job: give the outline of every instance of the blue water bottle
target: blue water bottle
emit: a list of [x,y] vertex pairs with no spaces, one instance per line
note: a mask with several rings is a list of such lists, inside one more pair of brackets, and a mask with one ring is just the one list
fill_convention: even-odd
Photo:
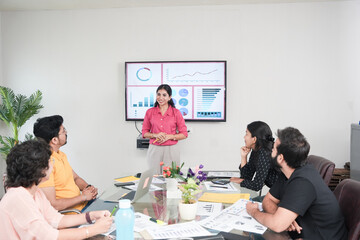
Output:
[[116,240],[133,240],[134,238],[134,220],[135,220],[133,208],[132,208],[130,200],[126,199],[122,199],[124,200],[119,200],[119,208],[115,216],[116,232]]

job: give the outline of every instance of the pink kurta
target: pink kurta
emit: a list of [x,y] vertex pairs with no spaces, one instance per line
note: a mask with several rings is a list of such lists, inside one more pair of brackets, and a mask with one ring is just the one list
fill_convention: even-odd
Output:
[[17,187],[15,188],[9,188],[0,203],[0,240],[17,239],[25,240],[36,239],[47,239],[45,240],[57,239],[59,232],[57,228],[59,223],[63,216],[54,209],[44,194],[40,189],[37,190],[34,196],[26,189],[22,187]]

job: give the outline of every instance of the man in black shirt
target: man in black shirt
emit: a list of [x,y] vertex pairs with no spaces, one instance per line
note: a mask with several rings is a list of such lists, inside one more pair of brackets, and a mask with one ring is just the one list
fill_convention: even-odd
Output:
[[306,160],[310,147],[304,136],[297,129],[288,127],[282,130],[278,130],[278,138],[275,143],[272,152],[274,164],[284,175],[283,179],[276,182],[264,198],[263,205],[264,212],[260,212],[256,203],[249,202],[246,207],[248,213],[261,223],[276,232],[280,232],[288,230],[292,238],[338,240],[347,239],[347,232],[342,214],[337,201],[335,197],[316,170],[310,165],[306,165]]

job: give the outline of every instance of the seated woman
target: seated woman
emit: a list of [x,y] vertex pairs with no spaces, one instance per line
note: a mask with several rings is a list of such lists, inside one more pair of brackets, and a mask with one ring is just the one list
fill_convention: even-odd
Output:
[[[234,177],[229,180],[232,182],[239,183],[241,187],[243,187],[256,191],[262,190],[264,183],[270,188],[274,184],[278,177],[280,173],[273,168],[272,163],[271,154],[274,141],[270,127],[265,123],[260,121],[256,121],[251,123],[247,126],[245,137],[244,135],[245,145],[241,149],[241,163],[239,167],[240,171],[240,178]],[[251,151],[249,162],[247,162],[247,156]]]
[[[63,215],[53,208],[42,191],[37,187],[40,183],[48,179],[53,167],[53,162],[50,158],[51,154],[48,144],[35,140],[31,140],[23,143],[18,144],[11,150],[6,159],[7,167],[7,179],[5,184],[7,191],[0,203],[0,225],[1,239],[84,239],[98,234],[107,232],[110,228],[113,221],[109,211],[95,211],[84,214],[72,215]],[[87,227],[79,228],[68,228],[88,223],[92,223],[93,220],[95,223]]]

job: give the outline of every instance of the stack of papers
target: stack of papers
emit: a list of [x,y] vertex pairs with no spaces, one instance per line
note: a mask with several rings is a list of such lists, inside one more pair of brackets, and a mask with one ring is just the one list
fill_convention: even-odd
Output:
[[[246,205],[248,200],[241,199],[231,206],[221,211],[220,213],[211,215],[211,216],[199,222],[201,226],[208,228],[220,231],[228,232],[234,229],[261,234],[265,232],[267,228],[263,225],[258,222],[247,213],[246,209]],[[259,204],[259,210],[263,210],[261,204]]]
[[140,233],[144,239],[173,239],[191,237],[207,236],[212,235],[212,234],[201,226],[197,222],[191,221],[193,222],[189,222],[183,223],[164,226],[160,228],[158,227],[152,228],[148,228],[144,231]]
[[207,176],[210,178],[224,178],[239,177],[240,175],[239,171],[222,171],[224,172],[218,171],[209,171]]
[[226,192],[238,192],[238,189],[237,189],[230,183],[222,185],[218,184],[215,184],[211,182],[204,182],[204,185],[208,191]]

